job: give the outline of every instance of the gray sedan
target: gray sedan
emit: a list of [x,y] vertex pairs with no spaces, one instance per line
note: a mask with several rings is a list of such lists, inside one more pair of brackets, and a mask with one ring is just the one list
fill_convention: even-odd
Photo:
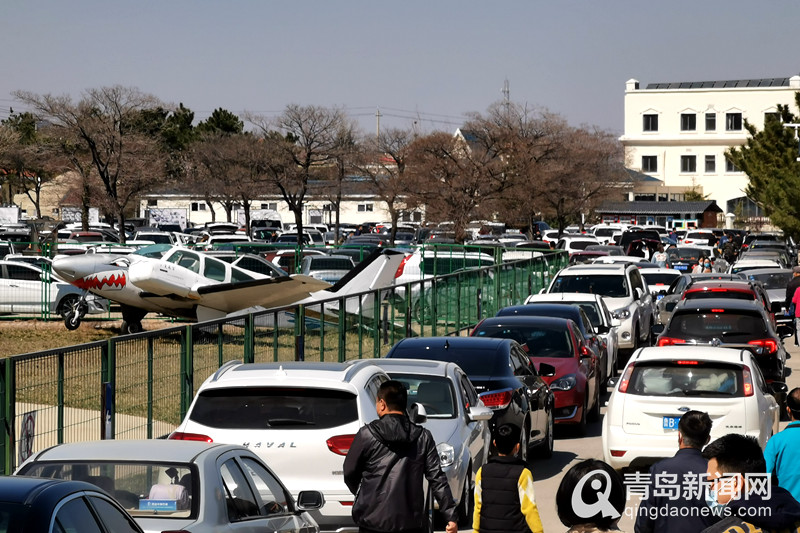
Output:
[[392,378],[401,382],[407,387],[409,404],[418,403],[424,407],[428,419],[422,425],[430,430],[436,443],[441,466],[447,477],[451,491],[458,504],[461,526],[471,525],[472,499],[475,475],[488,458],[491,441],[489,422],[493,414],[492,410],[484,406],[471,382],[458,365],[446,362],[408,359],[379,359],[374,362],[386,371]]
[[252,533],[264,531],[306,533],[318,532],[319,528],[307,510],[320,508],[324,502],[322,494],[317,491],[300,492],[297,504],[283,485],[257,455],[243,446],[191,441],[157,440],[104,440],[59,445],[33,455],[17,470],[16,475],[87,481],[105,490],[123,506],[145,532],[179,531],[195,532],[229,531],[239,533]]

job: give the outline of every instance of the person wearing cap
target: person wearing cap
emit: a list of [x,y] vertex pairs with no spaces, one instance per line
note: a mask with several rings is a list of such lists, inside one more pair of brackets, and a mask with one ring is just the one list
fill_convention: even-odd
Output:
[[534,488],[533,477],[525,462],[517,457],[520,447],[521,428],[513,424],[502,424],[495,429],[493,441],[498,453],[479,469],[475,483],[473,522],[473,533],[542,533],[543,529],[534,496]]
[[794,498],[800,500],[800,455],[796,452],[800,445],[800,388],[795,388],[787,395],[786,408],[790,418],[790,423],[781,431],[768,440],[764,453],[768,473],[774,474],[777,478],[779,486],[788,490]]

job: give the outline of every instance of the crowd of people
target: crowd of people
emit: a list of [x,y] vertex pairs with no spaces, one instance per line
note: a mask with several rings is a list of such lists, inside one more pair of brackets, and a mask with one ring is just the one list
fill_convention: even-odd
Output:
[[[786,409],[791,421],[785,429],[770,440],[764,452],[754,437],[731,433],[710,442],[712,421],[708,413],[691,410],[681,416],[677,433],[678,451],[674,456],[653,464],[649,473],[651,482],[636,510],[634,533],[741,533],[800,532],[800,454],[796,453],[800,439],[800,387],[789,392]],[[356,495],[352,515],[361,533],[395,532],[414,533],[427,531],[428,520],[423,479],[427,481],[445,520],[447,533],[457,533],[459,516],[445,476],[440,467],[434,439],[428,430],[412,422],[407,414],[407,391],[399,381],[385,381],[379,388],[376,408],[379,419],[360,429],[344,461],[344,476],[348,487]],[[505,423],[493,429],[492,440],[496,453],[479,470],[476,478],[472,527],[476,533],[541,533],[543,529],[535,498],[533,476],[528,464],[518,457],[521,427]],[[569,533],[616,531],[630,495],[620,474],[603,461],[588,459],[573,465],[562,477],[556,496],[556,512]]]

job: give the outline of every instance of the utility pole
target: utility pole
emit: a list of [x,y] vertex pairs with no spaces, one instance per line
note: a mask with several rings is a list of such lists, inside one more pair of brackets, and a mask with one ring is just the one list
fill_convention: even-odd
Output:
[[376,138],[379,138],[380,134],[380,119],[382,115],[381,114],[379,108],[376,108]]
[[504,81],[504,85],[502,91],[506,113],[508,113],[510,105],[510,91],[509,82],[507,78]]

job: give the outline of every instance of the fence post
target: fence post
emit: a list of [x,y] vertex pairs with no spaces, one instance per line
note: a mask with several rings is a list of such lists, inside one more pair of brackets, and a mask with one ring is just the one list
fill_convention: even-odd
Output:
[[254,341],[255,333],[255,322],[253,313],[249,313],[246,318],[245,324],[244,341],[244,350],[243,359],[245,363],[254,363],[255,339]]
[[193,395],[193,354],[192,349],[193,345],[192,338],[193,329],[192,325],[187,325],[184,329],[182,336],[181,354],[180,361],[180,417],[182,421],[189,409]]
[[[338,362],[345,362],[346,358],[346,311],[345,313],[346,305],[346,301],[344,297],[339,298],[338,328]],[[359,304],[359,312],[361,312],[361,307]]]
[[305,323],[305,306],[301,304],[297,306],[297,309],[295,321],[295,361],[305,361],[304,345]]
[[0,443],[3,449],[3,475],[9,475],[14,471],[15,453],[15,418],[16,412],[15,399],[16,395],[15,384],[15,361],[13,357],[0,360],[0,397],[2,397],[3,405],[0,411],[0,417],[2,417],[2,423],[3,435]]
[[116,371],[115,353],[116,343],[112,337],[101,349],[101,375],[102,379],[101,388],[101,410],[102,414],[101,421],[101,439],[115,439],[115,403],[114,399],[116,389],[115,385]]

